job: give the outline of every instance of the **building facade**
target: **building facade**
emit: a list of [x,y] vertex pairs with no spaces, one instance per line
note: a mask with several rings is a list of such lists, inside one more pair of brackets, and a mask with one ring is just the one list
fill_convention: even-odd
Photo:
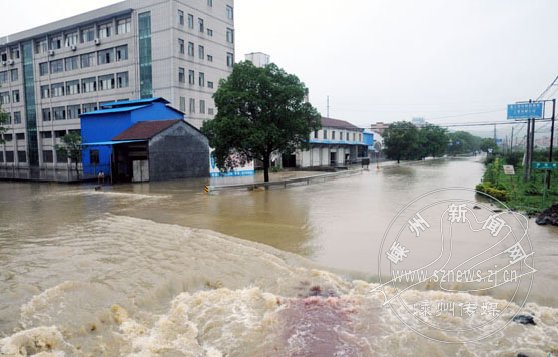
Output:
[[[310,149],[302,151],[297,151],[295,156],[287,157],[283,157],[283,166],[312,167],[335,166],[343,166],[352,163],[356,163],[360,159],[368,157],[368,147],[369,143],[365,142],[364,134],[362,129],[346,121],[328,118],[321,118],[322,129],[312,132],[309,142],[310,144]],[[294,164],[292,160],[296,160]]]
[[166,97],[172,106],[187,114],[188,122],[198,128],[207,120],[212,119],[216,111],[212,98],[219,81],[230,74],[234,61],[234,0],[127,0],[122,2],[22,32],[0,38],[0,102],[3,110],[10,115],[9,131],[4,135],[5,144],[0,144],[0,167],[34,168],[67,167],[67,158],[57,156],[55,146],[66,133],[80,130],[79,115],[99,109],[104,103],[154,97]]

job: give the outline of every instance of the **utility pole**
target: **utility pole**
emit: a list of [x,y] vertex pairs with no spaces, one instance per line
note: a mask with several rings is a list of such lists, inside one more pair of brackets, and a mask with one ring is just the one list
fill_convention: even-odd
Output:
[[512,126],[511,136],[510,145],[510,154],[513,154],[513,146],[514,130],[514,126]]
[[327,97],[327,116],[329,119],[330,115],[330,109],[329,98],[329,94]]
[[[556,99],[552,99],[552,107],[551,128],[550,145],[548,157],[548,162],[552,162],[553,156],[553,149],[554,135],[555,113]],[[549,170],[548,169],[546,173],[547,177],[547,189],[550,189],[550,187],[551,171]]]
[[524,162],[525,160],[524,167],[524,180],[526,183],[529,179],[530,169],[529,171],[530,159],[530,150],[531,144],[530,146],[531,134],[530,132],[531,128],[531,119],[527,119],[527,127],[526,144],[525,157]]

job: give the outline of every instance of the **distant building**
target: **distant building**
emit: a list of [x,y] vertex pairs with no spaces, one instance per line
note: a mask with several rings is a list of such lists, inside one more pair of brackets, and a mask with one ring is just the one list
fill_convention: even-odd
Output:
[[251,52],[253,53],[245,54],[245,60],[248,61],[252,62],[256,67],[263,67],[269,64],[270,64],[270,56],[264,53],[260,52]]
[[187,177],[209,176],[209,150],[207,138],[197,129],[183,120],[183,113],[167,105],[168,101],[162,98],[151,98],[122,102],[107,103],[99,110],[87,113],[81,115],[82,138],[83,142],[82,161],[84,175],[94,176],[101,171],[113,178],[113,182],[135,182],[156,181]]
[[427,123],[425,119],[426,118],[420,117],[413,117],[411,123],[412,121],[412,124],[419,128],[425,126]]
[[321,118],[322,129],[312,132],[310,138],[310,150],[298,151],[292,155],[283,155],[283,167],[309,167],[332,166],[341,166],[350,164],[368,156],[368,147],[371,142],[365,142],[365,136],[362,129],[346,121],[329,118]]
[[376,122],[378,123],[372,124],[371,123],[370,130],[378,133],[382,135],[383,135],[383,132],[388,128],[390,124],[381,122]]

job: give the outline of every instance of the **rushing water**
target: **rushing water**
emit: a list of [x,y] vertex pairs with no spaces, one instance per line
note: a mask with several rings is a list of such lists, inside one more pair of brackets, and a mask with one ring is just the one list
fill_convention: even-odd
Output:
[[[379,254],[388,224],[407,203],[429,191],[444,187],[474,187],[483,173],[483,165],[472,159],[434,161],[413,165],[385,168],[318,184],[265,191],[241,191],[207,195],[202,189],[207,180],[191,180],[109,187],[97,192],[90,186],[8,183],[0,183],[0,355],[77,356],[266,356],[482,355],[513,356],[520,352],[533,357],[558,353],[558,232],[555,228],[539,227],[528,221],[537,270],[524,312],[535,316],[536,326],[509,323],[517,305],[509,302],[507,289],[480,294],[442,292],[432,286],[416,286],[387,308],[382,294],[377,291]],[[442,321],[451,334],[412,324],[403,315],[406,305],[428,300],[487,306],[505,301],[509,307],[482,329],[476,323],[490,316],[453,316]],[[456,234],[452,244],[454,256],[463,260],[482,240],[473,236]],[[419,245],[422,256],[434,248],[428,244]],[[481,341],[473,341],[489,329],[496,331]],[[465,199],[475,201],[474,193],[464,192]],[[231,179],[215,179],[213,183],[230,183]],[[440,343],[434,339],[468,343]]]

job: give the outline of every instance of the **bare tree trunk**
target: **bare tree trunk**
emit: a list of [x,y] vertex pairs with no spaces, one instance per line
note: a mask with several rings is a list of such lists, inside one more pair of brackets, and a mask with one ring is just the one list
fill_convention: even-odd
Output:
[[269,154],[266,154],[263,159],[264,175],[264,182],[269,182],[269,166],[270,162],[269,158]]

